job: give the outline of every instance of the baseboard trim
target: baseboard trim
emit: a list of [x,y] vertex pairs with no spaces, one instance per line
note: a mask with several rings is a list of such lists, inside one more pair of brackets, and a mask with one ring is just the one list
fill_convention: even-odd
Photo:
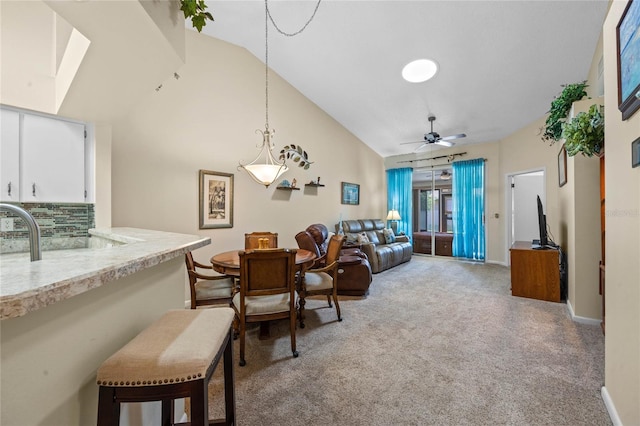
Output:
[[601,323],[601,319],[597,319],[579,316],[576,316],[572,305],[570,300],[567,300],[566,303],[571,319],[575,322],[591,325],[600,325]]
[[618,415],[613,402],[611,399],[609,393],[604,385],[601,389],[601,395],[606,408],[612,422],[614,426],[623,426],[623,425]]

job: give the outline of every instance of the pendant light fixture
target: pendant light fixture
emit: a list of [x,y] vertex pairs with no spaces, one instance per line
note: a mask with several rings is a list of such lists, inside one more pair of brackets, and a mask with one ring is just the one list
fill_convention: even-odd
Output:
[[291,144],[286,146],[280,153],[280,162],[274,157],[272,151],[275,146],[272,140],[276,130],[269,128],[269,78],[268,55],[268,23],[270,19],[276,29],[282,34],[286,36],[293,36],[298,34],[304,30],[314,17],[322,0],[318,0],[312,16],[301,29],[294,33],[286,33],[279,29],[270,15],[267,0],[265,0],[265,130],[256,129],[256,133],[262,134],[262,142],[260,151],[258,155],[252,162],[245,165],[239,163],[238,169],[244,169],[254,181],[263,185],[267,188],[279,177],[289,169],[285,163],[287,158],[293,157],[295,161],[299,162],[299,166],[306,168],[312,163],[308,161],[307,154],[301,148]]
[[265,0],[265,131],[257,129],[256,132],[262,134],[263,139],[261,149],[257,157],[250,163],[246,165],[240,163],[239,168],[245,169],[254,181],[263,185],[267,188],[280,176],[288,170],[284,160],[280,162],[275,159],[272,153],[272,149],[274,148],[274,144],[271,140],[276,131],[269,128],[269,91],[268,78],[269,74],[268,63],[268,10],[267,1]]

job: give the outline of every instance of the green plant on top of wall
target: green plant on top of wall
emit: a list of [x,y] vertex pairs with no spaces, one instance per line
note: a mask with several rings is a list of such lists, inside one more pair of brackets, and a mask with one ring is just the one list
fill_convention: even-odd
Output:
[[198,32],[201,32],[203,27],[206,25],[206,19],[213,21],[214,19],[211,13],[204,11],[207,7],[204,0],[180,0],[180,10],[183,11],[185,19],[191,18],[192,26],[197,29]]
[[589,108],[588,112],[581,112],[568,122],[563,125],[562,137],[565,139],[565,146],[568,156],[574,156],[579,153],[589,157],[600,154],[604,147],[604,114],[599,105],[595,104]]
[[562,127],[566,120],[569,112],[573,103],[580,100],[587,95],[585,88],[588,86],[584,80],[583,82],[564,85],[561,93],[551,102],[551,106],[549,111],[549,115],[542,129],[542,140],[546,142],[550,142],[551,145],[562,138]]

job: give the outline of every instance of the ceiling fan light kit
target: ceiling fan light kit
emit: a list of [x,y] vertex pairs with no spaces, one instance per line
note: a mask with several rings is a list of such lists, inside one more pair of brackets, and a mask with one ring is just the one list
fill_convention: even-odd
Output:
[[438,71],[438,66],[435,61],[428,59],[419,59],[411,62],[404,66],[402,71],[402,75],[405,80],[412,83],[419,83],[427,81],[434,77]]

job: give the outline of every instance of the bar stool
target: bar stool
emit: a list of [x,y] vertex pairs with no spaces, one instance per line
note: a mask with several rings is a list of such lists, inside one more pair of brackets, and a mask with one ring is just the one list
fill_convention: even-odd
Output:
[[[235,312],[230,308],[221,308],[194,310],[170,310],[105,361],[98,370],[97,379],[99,394],[97,425],[119,425],[120,403],[162,401],[162,425],[173,424],[173,400],[190,397],[190,425],[222,424],[229,425],[235,424],[235,395],[234,388],[232,323]],[[208,383],[219,361],[224,353],[225,419],[208,420]]]

